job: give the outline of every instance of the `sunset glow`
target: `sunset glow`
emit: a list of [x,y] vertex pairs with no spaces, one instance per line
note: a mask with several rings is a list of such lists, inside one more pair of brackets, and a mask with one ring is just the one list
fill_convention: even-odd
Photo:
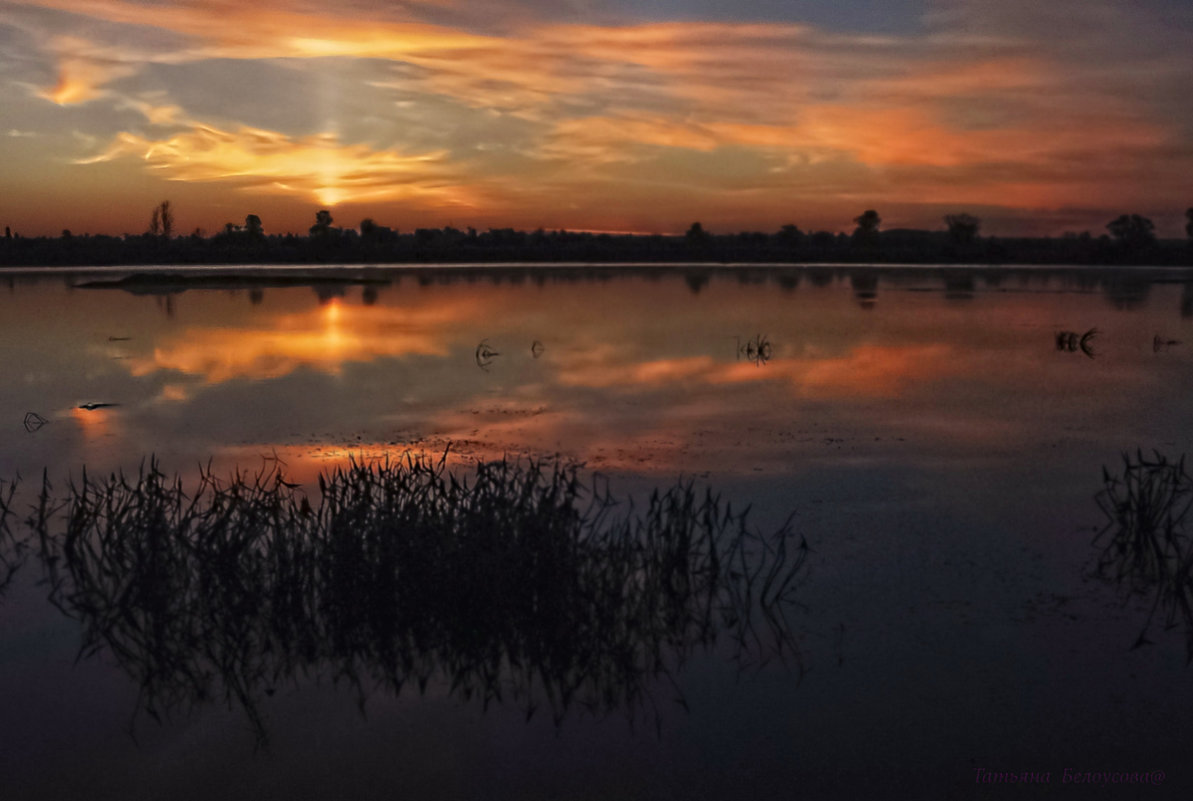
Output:
[[[1,95],[4,159],[20,166],[1,177],[4,223],[25,234],[57,234],[68,221],[48,209],[100,205],[95,233],[141,232],[154,202],[174,197],[180,231],[213,230],[257,212],[269,233],[305,232],[318,208],[333,209],[338,224],[353,227],[365,216],[397,228],[460,226],[681,232],[696,218],[712,230],[774,230],[789,222],[807,229],[847,230],[861,209],[879,205],[887,227],[940,228],[942,214],[966,211],[982,216],[984,233],[1045,234],[1081,227],[1100,234],[1107,220],[1128,210],[1151,216],[1163,236],[1179,236],[1193,167],[1188,89],[1193,11],[1159,0],[1127,5],[1113,0],[985,3],[974,0],[917,0],[908,18],[877,26],[849,2],[782,11],[747,2],[732,18],[696,19],[671,2],[647,14],[610,0],[567,11],[515,0],[480,13],[446,1],[389,7],[276,0],[247,5],[216,0],[0,0]],[[107,187],[120,203],[78,195],[79,182]]]

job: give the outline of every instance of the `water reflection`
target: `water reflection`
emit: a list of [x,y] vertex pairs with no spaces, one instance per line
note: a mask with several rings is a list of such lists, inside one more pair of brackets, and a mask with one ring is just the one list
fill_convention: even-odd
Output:
[[[276,461],[222,481],[206,470],[192,492],[152,463],[136,476],[82,481],[57,500],[48,480],[29,522],[54,606],[83,626],[82,658],[107,651],[141,688],[138,710],[157,720],[220,700],[243,710],[262,743],[267,736],[264,701],[281,687],[324,677],[354,689],[360,705],[378,688],[396,697],[407,687],[522,708],[528,720],[540,710],[558,725],[573,711],[599,715],[615,712],[660,725],[660,704],[683,699],[674,679],[691,655],[722,642],[741,667],[797,657],[788,611],[808,549],[787,524],[765,537],[718,497],[687,482],[654,494],[640,511],[612,496],[606,483],[571,466],[534,461],[479,463],[470,474],[448,471],[445,460],[407,459],[349,466],[319,479],[321,494],[315,503],[285,478]],[[0,533],[4,534],[0,580],[20,564],[8,525],[9,495],[0,494]]]
[[873,309],[878,293],[878,275],[874,272],[855,272],[850,274],[850,284],[859,306],[864,309]]
[[[404,446],[438,451],[447,440],[467,444],[476,458],[560,451],[604,468],[700,473],[713,467],[747,471],[807,459],[809,443],[824,440],[812,423],[832,428],[860,458],[888,457],[889,427],[914,430],[923,444],[956,452],[961,443],[1022,447],[1072,425],[1070,395],[1116,397],[1088,409],[1112,417],[1123,386],[1142,392],[1163,373],[1175,387],[1187,385],[1185,349],[1170,348],[1164,361],[1145,367],[1131,356],[1159,331],[1168,339],[1188,339],[1174,323],[1184,286],[1157,284],[1145,305],[1119,315],[1106,312],[1098,294],[1154,275],[1116,279],[1112,271],[971,270],[856,267],[765,268],[693,267],[578,269],[516,267],[347,271],[360,285],[336,276],[296,276],[230,289],[211,276],[176,293],[174,317],[162,318],[143,296],[121,291],[70,291],[57,280],[22,282],[4,310],[0,356],[17,378],[2,413],[17,422],[28,411],[71,423],[0,454],[7,470],[102,460],[111,468],[167,441],[182,459],[265,452]],[[1076,353],[1094,354],[1087,324],[1098,313],[1097,370],[1044,358],[1041,340]],[[83,415],[74,411],[81,401],[121,403],[116,415]],[[66,331],[35,308],[61,307],[77,323]],[[253,305],[227,294],[258,291]],[[695,276],[704,288],[694,296],[686,282]]]
[[[699,476],[744,505],[764,530],[776,529],[793,506],[816,552],[798,582],[800,642],[814,688],[771,670],[734,683],[737,628],[716,610],[717,645],[701,651],[710,571],[666,567],[676,547],[630,549],[638,572],[621,572],[613,544],[558,554],[531,544],[509,547],[452,536],[422,538],[453,574],[404,539],[361,536],[384,517],[352,513],[334,538],[313,494],[256,505],[259,535],[228,525],[202,537],[113,535],[101,549],[97,533],[69,540],[65,508],[48,536],[61,601],[106,653],[69,672],[79,626],[44,603],[40,541],[22,553],[17,530],[5,533],[4,574],[25,555],[0,612],[3,707],[11,711],[2,774],[38,787],[84,753],[95,754],[92,776],[165,774],[175,786],[233,752],[244,715],[202,711],[183,726],[154,728],[143,760],[118,735],[136,693],[112,664],[122,658],[159,715],[229,700],[299,750],[291,761],[243,777],[242,786],[312,793],[296,763],[331,774],[369,754],[365,783],[388,788],[414,777],[424,788],[477,765],[472,785],[439,790],[441,797],[473,797],[501,783],[510,795],[617,796],[630,775],[647,777],[640,794],[730,797],[813,782],[809,795],[834,797],[845,774],[890,777],[887,765],[918,765],[936,781],[973,757],[1010,765],[1024,753],[1051,754],[1059,764],[1084,764],[1099,755],[1179,763],[1191,684],[1169,650],[1122,655],[1143,621],[1107,613],[1073,565],[1089,558],[1090,468],[1136,442],[1177,453],[1193,448],[1193,348],[1173,346],[1153,355],[1154,336],[1193,342],[1181,283],[1157,281],[1135,308],[1107,305],[1108,271],[973,270],[972,298],[952,300],[942,270],[871,269],[872,291],[858,268],[698,268],[647,270],[398,270],[370,303],[361,286],[321,304],[311,285],[248,289],[175,292],[172,318],[145,295],[71,290],[59,279],[20,278],[1,296],[0,477],[42,474],[64,489],[66,476],[101,475],[156,450],[168,476],[213,458],[218,474],[276,451],[308,489],[336,465],[413,450],[439,455],[451,440],[450,466],[513,454],[563,454],[611,474],[617,488],[670,487],[676,475]],[[370,724],[358,725],[318,689],[291,690],[306,672],[362,694],[401,683],[402,701],[370,705]],[[665,716],[666,743],[626,736],[619,711],[602,724],[606,698],[646,725],[672,703],[672,677],[693,703],[692,713]],[[1085,332],[1097,324],[1096,360],[1054,349],[1057,331]],[[1066,598],[1065,614],[1015,618],[1029,598]],[[738,357],[737,347],[763,334],[771,349],[765,366]],[[749,765],[757,781],[736,794],[725,766]],[[475,364],[480,341],[501,352],[487,373]],[[479,708],[500,690],[503,706],[478,723]],[[569,783],[536,787],[547,763]],[[21,427],[29,410],[51,422],[34,434]],[[875,292],[873,308],[861,309],[854,289]],[[305,536],[273,535],[275,517]],[[121,403],[118,408],[78,410],[87,401]],[[939,784],[921,796],[964,795]],[[631,584],[601,585],[602,570]],[[755,632],[772,637],[755,606]],[[1162,602],[1148,636],[1166,621]],[[658,652],[670,673],[652,673]],[[706,278],[694,295],[686,278]]]

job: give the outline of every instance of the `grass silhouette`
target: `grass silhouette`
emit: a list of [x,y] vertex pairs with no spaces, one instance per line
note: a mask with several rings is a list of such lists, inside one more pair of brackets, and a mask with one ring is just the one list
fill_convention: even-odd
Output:
[[262,703],[282,686],[306,679],[328,679],[352,688],[362,709],[370,693],[437,690],[482,704],[514,703],[530,718],[541,710],[559,725],[572,710],[601,715],[624,710],[629,720],[661,723],[660,688],[686,706],[674,677],[693,653],[722,644],[743,668],[775,659],[798,662],[795,638],[786,617],[808,549],[786,523],[770,537],[759,533],[717,496],[687,480],[652,494],[641,509],[613,497],[605,480],[552,460],[505,460],[478,464],[467,474],[446,469],[446,455],[437,460],[413,456],[372,464],[355,461],[320,478],[317,501],[286,479],[277,460],[221,480],[207,467],[191,490],[152,461],[134,476],[84,477],[59,499],[44,476],[39,504],[27,519],[54,605],[83,626],[80,659],[106,650],[140,686],[138,710],[157,720],[218,700],[245,712],[262,746],[268,737]]
[[1183,625],[1186,634],[1187,660],[1193,663],[1193,543],[1184,525],[1193,503],[1193,479],[1186,470],[1184,456],[1174,462],[1157,452],[1149,458],[1139,451],[1133,456],[1123,454],[1123,474],[1112,474],[1103,467],[1104,489],[1095,497],[1108,522],[1096,537],[1095,544],[1103,546],[1096,567],[1098,576],[1119,586],[1126,597],[1153,595],[1152,609],[1133,647],[1148,643],[1147,634],[1157,615],[1162,613],[1167,629]]

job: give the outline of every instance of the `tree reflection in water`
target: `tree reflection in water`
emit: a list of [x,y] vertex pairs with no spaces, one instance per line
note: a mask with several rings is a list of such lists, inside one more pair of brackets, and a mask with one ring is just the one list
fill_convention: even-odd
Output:
[[529,718],[542,708],[558,725],[570,711],[604,714],[623,709],[629,719],[662,722],[654,691],[663,686],[681,698],[674,677],[692,654],[723,642],[742,666],[756,666],[775,658],[799,664],[793,633],[785,617],[808,549],[788,523],[764,537],[719,497],[686,481],[652,494],[642,510],[613,498],[602,478],[549,460],[483,462],[465,476],[445,468],[446,456],[436,461],[414,456],[379,464],[354,463],[320,479],[317,506],[270,460],[258,472],[219,479],[206,469],[192,493],[152,462],[134,478],[84,479],[56,503],[48,481],[29,523],[55,606],[83,625],[82,658],[107,649],[140,686],[138,709],[157,720],[221,698],[247,715],[262,745],[268,738],[261,703],[285,683],[324,677],[351,686],[361,704],[377,688],[396,696],[411,684],[423,693],[432,685],[465,699],[519,704]]

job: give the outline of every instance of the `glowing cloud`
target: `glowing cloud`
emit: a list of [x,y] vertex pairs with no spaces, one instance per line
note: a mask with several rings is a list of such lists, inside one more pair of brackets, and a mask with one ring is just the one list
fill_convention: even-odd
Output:
[[[1124,196],[1168,204],[1186,193],[1193,152],[1188,144],[1188,32],[1163,28],[1146,7],[1126,13],[1106,0],[1058,0],[1033,13],[1025,0],[1009,0],[1016,13],[991,12],[995,4],[955,0],[933,3],[923,31],[879,36],[821,29],[789,22],[553,24],[515,0],[483,13],[456,3],[353,4],[352,13],[313,2],[200,0],[146,3],[132,0],[27,0],[0,4],[0,18],[29,34],[30,47],[57,71],[56,82],[35,92],[52,103],[137,109],[151,125],[178,128],[161,138],[123,122],[98,134],[112,146],[81,164],[134,155],[167,180],[234,183],[256,191],[291,193],[327,205],[350,201],[411,201],[406,208],[498,208],[521,224],[621,227],[630,215],[658,226],[662,208],[708,209],[707,223],[729,216],[781,224],[788,204],[976,204],[1020,209],[1117,207]],[[337,65],[352,64],[336,93],[260,97],[275,110],[320,105],[317,126],[266,122],[271,131],[214,115],[199,120],[176,96],[144,97],[164,72],[183,85],[189,64],[226,60],[279,62],[317,84]],[[367,88],[374,103],[341,120],[329,98],[357,96]],[[1016,24],[1011,17],[1079,25],[1080,38],[1056,42],[1045,24]],[[405,129],[412,118],[450,143],[411,145]],[[587,205],[605,217],[562,220],[560,210]],[[62,35],[63,19],[95,22]],[[615,184],[621,209],[610,209],[608,186]],[[371,132],[352,138],[344,133],[351,122]],[[724,196],[726,188],[748,190],[749,196]],[[939,225],[940,208],[921,212]]]
[[[53,86],[38,90],[38,95],[59,105],[70,105],[81,104],[104,96],[108,93],[101,87],[115,79],[133,74],[136,70],[135,66],[69,56],[61,59],[58,66],[58,82]],[[60,48],[69,50],[73,45],[71,39],[57,43]]]
[[137,156],[172,181],[232,181],[251,191],[296,194],[311,197],[321,204],[331,206],[346,200],[416,198],[435,205],[468,207],[475,202],[468,189],[451,183],[442,152],[409,156],[390,151],[374,151],[364,145],[343,145],[332,133],[295,140],[281,133],[245,127],[230,132],[210,126],[196,125],[190,131],[157,141],[129,133],[121,133],[110,147],[98,156],[79,160],[80,165],[109,161],[125,156]]

